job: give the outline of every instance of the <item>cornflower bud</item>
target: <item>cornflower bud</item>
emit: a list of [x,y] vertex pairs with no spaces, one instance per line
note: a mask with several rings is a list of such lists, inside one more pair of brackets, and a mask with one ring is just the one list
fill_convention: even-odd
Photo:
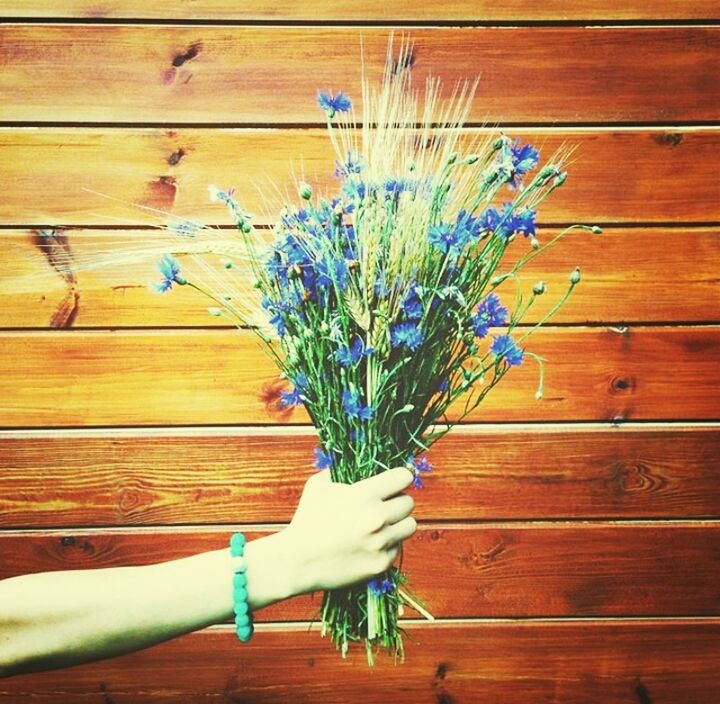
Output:
[[555,181],[554,185],[557,187],[561,186],[566,180],[569,173],[565,172],[560,173],[555,179]]
[[479,160],[479,156],[477,155],[471,155],[467,157],[466,156],[465,162],[467,165],[471,165],[475,163]]
[[536,295],[542,295],[546,290],[546,286],[544,281],[538,281],[533,287],[533,293]]
[[596,225],[592,227],[592,230],[591,230],[593,234],[601,234],[602,232],[602,228]]
[[576,267],[570,276],[570,284],[575,285],[580,282],[581,278],[580,269],[579,267]]
[[215,317],[220,317],[222,313],[221,309],[216,307],[208,307],[207,309],[210,314],[211,315]]
[[458,157],[458,153],[454,152],[448,157],[447,164],[449,165],[454,164]]
[[498,177],[498,173],[495,171],[490,171],[490,172],[486,174],[484,178],[484,182],[485,184],[489,184],[496,180]]
[[299,195],[305,200],[309,200],[312,196],[312,187],[308,184],[302,181],[299,186]]
[[498,138],[495,141],[492,146],[493,150],[498,150],[504,145],[510,145],[512,140],[508,136],[503,134]]
[[540,245],[540,244],[536,237],[532,236],[530,240],[531,247],[535,250],[539,249]]

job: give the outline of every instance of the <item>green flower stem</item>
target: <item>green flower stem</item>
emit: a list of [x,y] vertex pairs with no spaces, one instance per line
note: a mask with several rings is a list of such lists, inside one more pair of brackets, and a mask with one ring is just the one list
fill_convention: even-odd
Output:
[[535,250],[532,250],[522,258],[518,260],[511,270],[505,276],[511,275],[516,273],[523,267],[541,253],[545,251],[572,230],[577,229],[584,229],[592,232],[592,226],[581,224],[576,224],[566,228],[553,238],[546,243]]
[[571,294],[575,286],[575,284],[571,282],[563,296],[561,297],[542,319],[526,331],[516,342],[518,345],[526,339],[536,330],[554,315],[554,314],[565,302]]

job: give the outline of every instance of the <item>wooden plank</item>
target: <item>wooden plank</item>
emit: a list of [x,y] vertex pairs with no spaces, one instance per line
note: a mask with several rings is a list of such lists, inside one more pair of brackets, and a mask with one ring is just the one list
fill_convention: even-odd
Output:
[[381,21],[506,21],[510,22],[564,20],[710,19],[719,17],[717,3],[710,0],[677,0],[671,3],[663,3],[658,0],[630,0],[626,2],[591,0],[548,0],[540,4],[524,0],[505,0],[501,2],[485,0],[447,0],[441,4],[397,0],[390,5],[380,0],[324,0],[309,6],[287,0],[247,0],[241,4],[229,4],[224,0],[205,0],[201,3],[178,3],[173,0],[156,0],[150,6],[141,0],[122,0],[100,5],[89,0],[50,0],[39,5],[33,0],[11,0],[0,6],[0,17],[106,19],[235,20],[288,20],[316,22],[326,20]]
[[[523,274],[523,295],[530,295],[533,283],[544,279],[549,290],[528,313],[526,322],[538,322],[567,286],[568,272],[577,264],[583,271],[582,284],[575,289],[572,299],[553,317],[553,322],[582,323],[613,322],[720,322],[720,290],[717,273],[720,268],[720,228],[678,228],[648,227],[643,229],[607,227],[600,237],[582,231],[569,235],[528,265]],[[147,283],[158,279],[157,253],[138,263],[86,269],[74,265],[77,283],[71,294],[64,276],[52,269],[38,244],[38,230],[0,232],[0,326],[19,328],[71,327],[227,326],[228,320],[208,315],[207,306],[212,302],[192,290],[181,288],[163,297],[150,291]],[[156,238],[156,231],[120,231],[66,230],[62,232],[77,262],[83,262],[99,253],[140,243],[151,244]],[[508,251],[507,261],[519,257],[529,244],[520,241]],[[498,289],[514,302],[516,290],[511,280]],[[537,232],[540,239],[547,242],[558,228],[542,228]],[[205,256],[203,261],[223,272],[215,257]],[[185,270],[187,257],[178,257]]]
[[[170,429],[82,431],[7,431],[0,434],[0,527],[38,527],[193,524],[290,521],[307,478],[316,471],[310,467],[317,438],[309,428],[276,427],[269,429]],[[665,518],[720,517],[720,478],[715,463],[720,454],[720,426],[667,426],[626,424],[618,427],[575,425],[461,426],[440,441],[428,454],[435,470],[425,478],[425,489],[410,491],[416,503],[414,514],[419,520],[473,520],[575,518]]]
[[[313,99],[319,88],[344,89],[359,100],[361,34],[367,75],[373,81],[382,74],[389,31],[387,27],[193,26],[66,24],[8,24],[0,27],[0,120],[31,121],[205,123],[325,123]],[[442,75],[447,94],[457,80],[483,75],[471,119],[477,122],[643,122],[716,121],[720,86],[717,61],[720,27],[668,27],[625,27],[413,28],[418,86],[430,70]]]
[[[0,338],[0,416],[3,427],[132,425],[308,423],[308,417],[301,407],[281,408],[278,401],[287,384],[279,380],[273,363],[251,331],[219,330],[159,331],[98,331],[4,332]],[[538,402],[534,397],[539,371],[530,361],[514,369],[466,420],[496,421],[551,420],[662,420],[717,419],[720,394],[720,330],[718,326],[676,328],[626,328],[623,333],[613,329],[548,327],[534,334],[526,347],[546,359],[545,397]],[[457,417],[462,400],[451,409],[451,417]]]
[[[480,526],[460,525],[421,525],[415,535],[404,543],[403,568],[410,577],[409,587],[437,618],[568,616],[718,615],[717,584],[720,579],[720,522],[652,522],[636,523],[487,523]],[[139,564],[153,564],[227,546],[232,527],[220,529],[124,530],[87,531],[68,528],[50,532],[0,532],[0,578],[54,570],[103,568]],[[258,620],[309,620],[317,616],[321,592],[278,603],[258,613]],[[268,534],[268,530],[250,526],[239,527],[251,540]],[[237,518],[242,517],[242,507],[238,507]]]
[[[333,176],[334,158],[325,129],[298,130],[87,128],[4,128],[0,128],[0,149],[5,167],[0,172],[0,225],[163,225],[170,214],[199,220],[209,225],[234,225],[226,208],[210,202],[206,186],[235,187],[244,209],[256,214],[258,224],[274,220],[279,209],[270,182],[294,192],[291,165],[315,185],[318,193],[337,194],[338,182]],[[720,159],[720,128],[599,129],[516,129],[506,132],[538,147],[544,163],[562,144],[576,148],[567,183],[540,206],[539,220],[543,223],[610,223],[717,222],[720,190],[716,164]],[[258,185],[270,199],[270,220],[257,189]],[[158,209],[161,213],[135,208],[133,204]],[[467,130],[470,138],[488,130]],[[99,192],[110,198],[98,196],[83,189]],[[35,192],[43,197],[27,197]]]
[[263,704],[307,703],[340,704],[386,704],[389,693],[400,704],[499,702],[550,702],[562,704],[610,704],[678,704],[711,704],[720,688],[720,674],[716,658],[720,640],[719,619],[626,620],[474,622],[410,626],[404,665],[380,654],[373,669],[368,668],[364,653],[353,650],[345,661],[327,640],[320,639],[318,628],[259,626],[249,645],[240,645],[230,628],[219,627],[192,634],[132,655],[59,671],[0,680],[0,695],[10,704],[53,698],[66,704],[93,702],[139,703],[180,702],[191,704],[233,701]]

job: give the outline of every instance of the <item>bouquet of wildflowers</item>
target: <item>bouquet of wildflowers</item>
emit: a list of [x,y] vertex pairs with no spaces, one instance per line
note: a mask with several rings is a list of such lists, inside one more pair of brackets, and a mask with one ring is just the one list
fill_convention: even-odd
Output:
[[[215,300],[210,312],[251,328],[261,337],[289,385],[281,403],[304,406],[318,432],[315,467],[330,471],[334,481],[352,483],[403,463],[415,472],[415,487],[423,487],[422,475],[432,469],[424,452],[456,423],[471,413],[508,371],[530,357],[539,363],[538,399],[542,394],[542,359],[525,348],[525,341],[566,299],[581,277],[577,269],[570,274],[568,286],[546,316],[534,326],[515,329],[538,297],[545,293],[545,283],[536,283],[530,296],[517,293],[512,311],[495,291],[504,280],[516,278],[521,267],[574,227],[600,231],[584,224],[569,227],[542,245],[536,229],[537,206],[567,179],[562,167],[569,154],[556,153],[541,169],[537,149],[505,135],[469,137],[460,131],[471,104],[475,86],[460,86],[442,108],[437,81],[428,80],[422,102],[411,87],[412,53],[405,45],[396,61],[390,52],[380,87],[363,84],[363,120],[357,125],[352,100],[343,93],[319,92],[318,105],[326,113],[328,132],[336,153],[337,191],[319,198],[308,183],[298,182],[296,203],[286,203],[271,233],[252,225],[252,218],[236,200],[234,191],[211,187],[212,198],[227,205],[239,231],[233,239],[206,233],[190,222],[172,226],[179,243],[159,262],[163,278],[155,287],[163,293],[175,284],[192,286]],[[378,646],[400,656],[404,645],[398,619],[405,603],[428,615],[406,588],[407,576],[395,566],[367,583],[325,592],[321,611],[322,627],[345,656],[351,642],[364,642],[370,664]],[[189,275],[176,256],[210,252],[221,256],[212,272],[205,259],[205,279]],[[504,253],[512,246],[518,253],[509,267]]]

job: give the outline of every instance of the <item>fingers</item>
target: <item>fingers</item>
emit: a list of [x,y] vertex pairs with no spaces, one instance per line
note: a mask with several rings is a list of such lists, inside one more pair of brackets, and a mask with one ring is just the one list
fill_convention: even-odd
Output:
[[414,475],[412,471],[405,467],[396,467],[396,468],[384,471],[377,475],[360,481],[353,485],[370,497],[379,498],[383,500],[397,494],[410,485],[414,479]]
[[395,546],[413,535],[417,528],[417,521],[411,516],[407,516],[400,521],[381,530],[379,535],[382,536],[383,544],[386,548],[390,546]]
[[391,525],[398,522],[408,516],[413,510],[415,503],[413,498],[406,494],[389,499],[383,503],[383,509],[385,512],[385,523]]

